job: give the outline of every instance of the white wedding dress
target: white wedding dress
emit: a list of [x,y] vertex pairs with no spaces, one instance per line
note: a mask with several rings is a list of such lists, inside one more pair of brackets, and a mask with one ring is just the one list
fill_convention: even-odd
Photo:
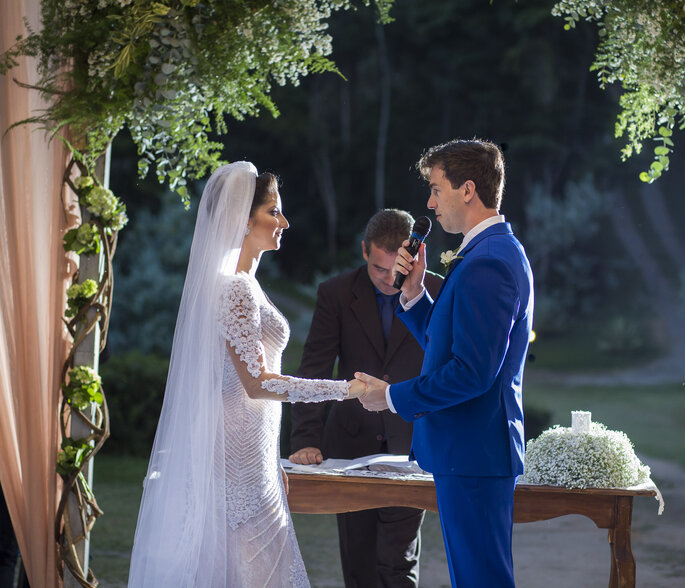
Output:
[[[236,588],[308,587],[309,583],[296,539],[281,475],[279,456],[279,438],[282,403],[263,399],[251,399],[243,388],[228,350],[225,355],[222,389],[224,407],[225,463],[217,464],[225,473],[227,542],[228,569],[234,571],[233,580],[229,585]],[[263,371],[280,375],[282,353],[288,341],[290,332],[287,320],[268,300],[255,279],[242,273],[224,277],[217,315],[221,333],[236,352],[252,377],[258,378]],[[261,386],[274,392],[286,394],[290,401],[320,401],[345,398],[348,388],[347,382],[341,381],[299,379],[287,377],[262,380]]]
[[236,162],[215,169],[207,182],[200,201],[183,294],[180,303],[162,409],[146,475],[131,559],[128,588],[289,588],[309,585],[290,517],[279,465],[279,437],[282,402],[250,398],[244,386],[253,394],[265,389],[285,401],[321,401],[348,397],[349,385],[343,381],[299,379],[280,375],[281,354],[289,339],[289,327],[283,315],[268,301],[255,278],[236,272],[255,191],[257,170],[250,162]]

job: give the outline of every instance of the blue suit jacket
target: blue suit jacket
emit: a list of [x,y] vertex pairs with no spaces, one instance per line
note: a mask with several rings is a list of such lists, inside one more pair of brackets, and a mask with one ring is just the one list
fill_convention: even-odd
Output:
[[473,476],[516,476],[523,473],[524,444],[522,402],[522,377],[533,319],[533,277],[524,249],[514,236],[509,223],[498,223],[478,234],[461,253],[464,257],[454,262],[434,302],[427,293],[408,311],[398,310],[398,315],[425,349],[421,376],[390,386],[390,395],[397,413],[407,421],[414,422],[412,452],[422,468],[435,474]]

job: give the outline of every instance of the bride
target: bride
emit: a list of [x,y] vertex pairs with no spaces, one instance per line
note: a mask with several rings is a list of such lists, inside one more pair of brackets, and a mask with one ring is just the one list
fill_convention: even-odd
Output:
[[286,479],[279,462],[280,401],[315,402],[359,396],[364,385],[357,381],[306,380],[280,375],[281,354],[289,338],[288,322],[262,291],[255,275],[263,251],[279,249],[283,231],[289,226],[283,214],[276,178],[271,173],[260,174],[250,162],[238,162],[218,168],[210,177],[201,198],[174,338],[164,400],[144,488],[131,560],[129,583],[130,588],[193,587],[268,588],[309,586],[286,501]]

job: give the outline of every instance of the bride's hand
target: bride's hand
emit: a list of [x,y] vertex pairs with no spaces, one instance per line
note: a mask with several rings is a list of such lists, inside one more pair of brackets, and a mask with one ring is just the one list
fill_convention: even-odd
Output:
[[366,384],[357,379],[349,380],[349,398],[359,398],[363,397],[366,391]]

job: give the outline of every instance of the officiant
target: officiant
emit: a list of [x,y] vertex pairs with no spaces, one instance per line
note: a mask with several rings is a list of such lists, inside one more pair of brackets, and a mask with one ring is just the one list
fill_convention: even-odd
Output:
[[[397,250],[410,235],[414,220],[408,212],[386,208],[373,215],[367,224],[361,246],[364,265],[323,282],[318,289],[316,305],[297,376],[308,378],[332,378],[336,359],[338,363],[337,379],[349,379],[360,368],[391,384],[419,375],[423,359],[422,349],[394,312],[400,292],[393,288],[392,270]],[[385,586],[415,588],[419,583],[420,528],[424,511],[402,507],[388,507],[337,515],[342,570],[346,587],[371,588]],[[376,453],[409,454],[413,426],[388,410],[375,413],[367,412],[357,400],[314,404],[292,404],[291,461],[302,464],[320,463],[325,458],[352,459]],[[441,284],[440,276],[428,273],[425,282],[426,288],[435,296]]]

